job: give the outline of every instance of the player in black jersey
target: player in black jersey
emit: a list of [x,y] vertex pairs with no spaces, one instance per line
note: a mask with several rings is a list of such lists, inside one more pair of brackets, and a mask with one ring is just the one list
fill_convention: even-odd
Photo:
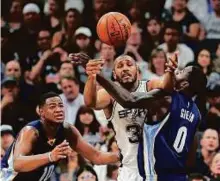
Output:
[[62,100],[57,94],[51,92],[43,95],[40,100],[39,109],[40,120],[34,121],[25,126],[20,132],[17,138],[11,146],[2,161],[0,179],[6,181],[22,181],[26,180],[37,181],[47,181],[50,177],[58,161],[66,158],[71,149],[73,149],[87,159],[96,164],[110,164],[119,161],[119,155],[112,153],[108,153],[100,152],[84,141],[82,137],[76,128],[68,123],[64,122],[64,108]]

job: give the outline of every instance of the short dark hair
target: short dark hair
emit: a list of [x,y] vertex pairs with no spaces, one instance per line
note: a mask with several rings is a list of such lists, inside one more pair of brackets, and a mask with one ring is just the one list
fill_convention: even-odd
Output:
[[172,21],[170,21],[166,23],[164,27],[164,31],[165,33],[166,29],[171,28],[169,29],[174,29],[178,31],[179,35],[182,35],[182,28],[180,24],[176,22]]
[[39,104],[39,108],[40,107],[44,106],[47,99],[53,97],[59,97],[60,99],[60,97],[57,93],[53,92],[46,92],[48,93],[44,93],[40,98],[38,106]]

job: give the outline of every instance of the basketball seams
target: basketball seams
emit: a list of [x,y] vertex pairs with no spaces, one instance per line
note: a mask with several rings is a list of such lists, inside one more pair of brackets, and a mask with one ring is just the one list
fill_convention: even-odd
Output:
[[112,46],[113,44],[113,43],[111,39],[111,36],[109,34],[108,24],[108,20],[109,16],[107,16],[106,21],[105,29],[106,28],[107,29],[107,33],[109,40],[111,44]]
[[110,14],[115,20],[119,27],[121,33],[122,39],[123,42],[125,40],[123,34],[121,27],[118,21],[114,15],[112,14]]

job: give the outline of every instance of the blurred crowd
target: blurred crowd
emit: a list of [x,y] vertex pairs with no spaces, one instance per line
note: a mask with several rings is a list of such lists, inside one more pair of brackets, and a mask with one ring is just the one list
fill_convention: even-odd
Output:
[[[194,167],[188,170],[190,181],[202,181],[220,178],[220,154],[219,150],[220,122],[220,0],[84,0],[1,0],[1,106],[1,158],[5,153],[7,149],[16,137],[17,133],[29,122],[38,119],[37,106],[40,94],[50,91],[59,93],[65,105],[65,121],[74,125],[89,143],[103,151],[119,152],[111,125],[107,121],[102,111],[95,111],[84,105],[83,91],[87,76],[83,67],[79,65],[75,66],[67,60],[68,54],[82,52],[88,54],[92,59],[103,58],[105,63],[102,71],[105,77],[111,79],[114,61],[118,55],[127,54],[133,57],[139,66],[142,80],[146,80],[162,77],[165,71],[165,64],[169,56],[176,52],[178,53],[178,67],[183,68],[188,65],[197,65],[202,69],[208,80],[206,95],[202,95],[205,101],[200,101],[199,105],[203,118],[197,133],[197,152]],[[98,181],[114,181],[117,177],[119,165],[98,166],[93,165],[73,151],[68,159],[60,163],[50,181]],[[100,17],[104,14],[112,11],[121,12],[129,18],[132,24],[130,37],[124,47],[116,48],[100,42],[96,33],[96,25]]]

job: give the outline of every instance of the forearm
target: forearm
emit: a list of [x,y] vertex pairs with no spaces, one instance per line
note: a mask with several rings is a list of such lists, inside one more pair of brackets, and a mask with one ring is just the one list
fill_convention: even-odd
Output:
[[96,86],[97,86],[96,83],[96,76],[90,75],[90,77],[89,75],[85,85],[84,92],[84,101],[86,105],[87,106],[95,108],[96,106],[97,93]]
[[17,172],[29,172],[34,170],[40,167],[49,163],[50,163],[49,158],[49,153],[46,153],[42,154],[27,156],[17,156],[14,160],[14,170]]
[[109,94],[118,102],[124,107],[128,107],[132,105],[130,104],[135,101],[134,98],[134,97],[130,92],[123,88],[118,85],[112,81],[108,79],[106,79],[101,75],[98,74],[97,76],[97,80],[100,85],[104,87]]
[[168,92],[172,92],[174,88],[174,82],[173,73],[171,72],[167,72],[164,74],[163,81],[162,79],[161,83],[159,87],[155,87],[161,89],[162,89]]
[[33,67],[30,73],[30,77],[29,75],[30,80],[34,81],[35,80],[38,78],[42,71],[45,61],[44,59],[40,59],[37,64]]
[[93,163],[97,165],[113,164],[119,162],[120,160],[119,154],[109,152],[105,153],[103,152],[99,152],[94,156],[94,160],[92,160]]

